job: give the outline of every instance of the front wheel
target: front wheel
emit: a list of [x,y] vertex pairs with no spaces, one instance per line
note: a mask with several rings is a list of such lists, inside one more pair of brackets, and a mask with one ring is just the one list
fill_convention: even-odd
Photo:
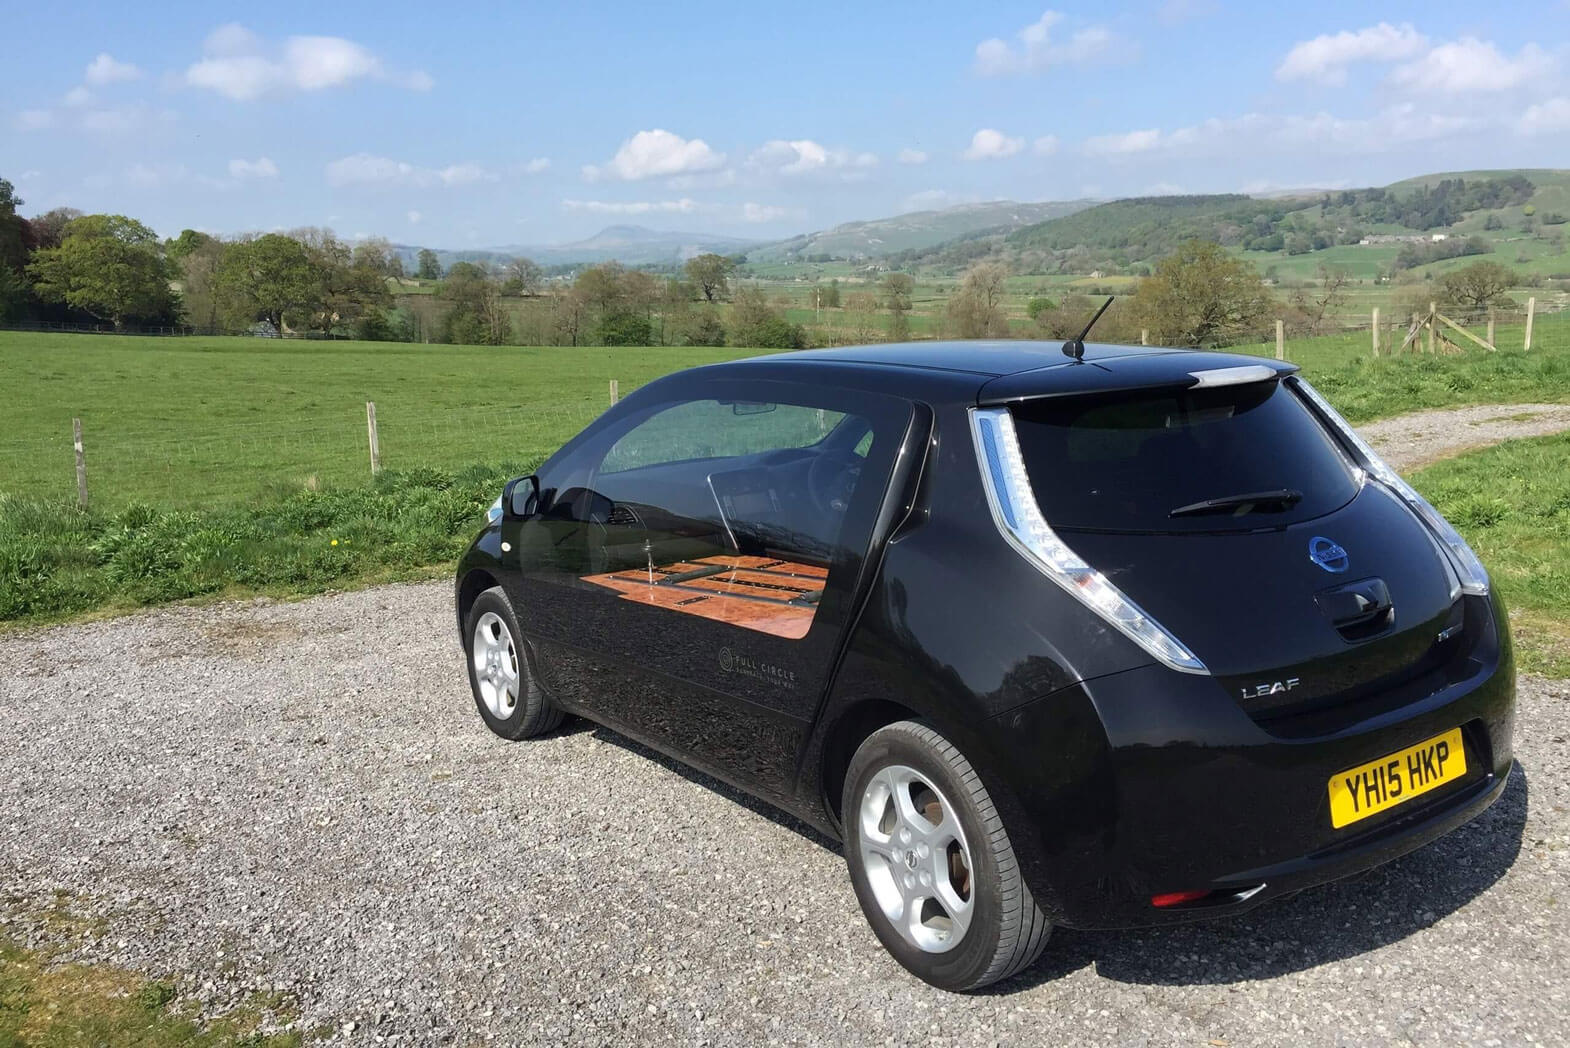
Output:
[[516,617],[509,599],[500,587],[493,587],[479,594],[469,612],[465,625],[468,673],[477,707],[483,721],[496,735],[512,740],[536,736],[554,730],[563,720],[563,713],[551,703],[538,686],[530,669]]
[[1050,924],[1033,900],[994,804],[969,761],[944,737],[925,724],[904,720],[880,729],[863,742],[849,765],[844,796],[845,854],[858,900],[876,935],[892,955],[913,974],[940,988],[957,991],[978,989],[1024,969],[1040,955],[1050,933]]

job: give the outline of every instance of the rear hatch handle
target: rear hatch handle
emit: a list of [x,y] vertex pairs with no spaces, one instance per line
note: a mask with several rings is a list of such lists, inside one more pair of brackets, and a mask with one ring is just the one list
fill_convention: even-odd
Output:
[[1365,578],[1315,593],[1315,603],[1344,639],[1355,642],[1368,639],[1387,631],[1395,622],[1395,611],[1387,584],[1381,578]]

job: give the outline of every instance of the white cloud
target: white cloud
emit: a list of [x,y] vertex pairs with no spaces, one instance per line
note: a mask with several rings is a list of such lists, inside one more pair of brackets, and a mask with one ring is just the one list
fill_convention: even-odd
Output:
[[535,157],[517,166],[517,171],[524,175],[532,175],[542,173],[549,169],[551,165],[550,159],[545,157]]
[[1426,38],[1407,22],[1394,27],[1385,21],[1353,32],[1345,30],[1335,34],[1326,34],[1294,44],[1275,71],[1276,80],[1310,80],[1332,85],[1345,84],[1348,66],[1354,62],[1403,60],[1420,52],[1427,44]]
[[1491,126],[1486,118],[1443,112],[1424,112],[1409,102],[1389,107],[1367,118],[1344,118],[1325,113],[1280,116],[1249,113],[1234,118],[1215,118],[1167,132],[1152,129],[1088,138],[1081,147],[1085,153],[1092,156],[1115,157],[1148,154],[1212,157],[1250,149],[1299,154],[1326,151],[1346,155],[1377,153],[1411,144],[1474,134]]
[[1048,156],[1057,152],[1060,142],[1056,135],[1045,135],[1034,140],[1032,147],[1034,154],[1042,156]]
[[290,36],[280,46],[272,46],[243,26],[231,23],[212,32],[204,43],[204,57],[186,70],[183,81],[190,86],[212,90],[238,101],[248,101],[273,92],[323,90],[368,78],[393,83],[414,90],[428,90],[435,82],[424,72],[399,73],[386,68],[380,59],[360,44],[343,38],[327,36]]
[[1109,52],[1114,42],[1112,35],[1104,26],[1092,25],[1076,31],[1064,42],[1053,41],[1053,29],[1066,17],[1059,12],[1048,10],[1040,19],[1016,32],[1017,45],[999,38],[986,39],[976,47],[976,72],[986,76],[998,76],[1041,71],[1054,66],[1089,62]]
[[1531,135],[1570,131],[1570,97],[1557,97],[1530,106],[1524,111],[1518,121],[1518,130],[1525,134]]
[[409,224],[414,225],[419,224],[423,216],[418,210],[410,210],[406,212],[406,217]]
[[699,206],[693,199],[683,197],[675,200],[636,201],[563,200],[562,205],[566,210],[598,214],[621,215],[641,215],[655,213],[677,213],[690,214],[699,210]]
[[44,129],[54,125],[54,114],[47,110],[39,109],[27,109],[19,112],[14,120],[18,129],[26,131]]
[[973,160],[988,159],[1000,159],[1015,155],[1023,149],[1024,139],[1007,136],[1003,132],[985,127],[974,134],[970,145],[962,155],[967,159]]
[[397,185],[419,187],[444,186],[449,187],[497,181],[499,174],[476,164],[468,163],[454,164],[439,169],[427,168],[385,157],[362,152],[341,158],[326,164],[325,173],[328,184],[337,187],[352,185]]
[[1097,156],[1133,154],[1155,150],[1161,143],[1161,132],[1157,129],[1143,129],[1120,134],[1097,136],[1087,139],[1083,148],[1086,153]]
[[779,221],[788,217],[791,213],[788,208],[772,205],[767,205],[751,202],[745,202],[742,207],[742,217],[744,221],[751,223],[765,223]]
[[157,121],[172,121],[175,114],[166,110],[155,114],[141,102],[125,105],[86,110],[81,114],[80,123],[83,129],[98,133],[112,135],[127,134],[140,131]]
[[94,98],[93,94],[86,86],[77,86],[66,93],[63,97],[62,102],[65,106],[75,108],[84,106],[92,102]]
[[84,79],[87,84],[97,86],[138,79],[143,75],[142,71],[135,65],[118,61],[107,53],[99,53],[86,68]]
[[1509,90],[1540,79],[1552,73],[1554,65],[1549,55],[1534,44],[1526,44],[1515,58],[1504,57],[1493,43],[1470,37],[1437,46],[1421,57],[1394,70],[1391,77],[1393,83],[1418,92],[1444,94],[1483,93]]
[[776,140],[766,142],[748,157],[747,167],[760,172],[790,176],[838,172],[843,174],[866,170],[878,164],[877,156],[868,152],[857,152],[841,148],[829,148],[811,140]]
[[900,149],[896,159],[899,163],[907,165],[920,165],[928,162],[929,156],[927,152],[911,148]]
[[583,168],[583,176],[591,181],[603,178],[633,181],[653,177],[679,175],[716,169],[724,163],[724,155],[713,150],[701,139],[687,139],[662,129],[639,131],[623,143],[611,160],[603,166],[588,165]]
[[253,161],[239,158],[230,160],[228,167],[229,172],[232,177],[238,179],[273,179],[278,177],[279,173],[278,169],[272,160],[264,156]]

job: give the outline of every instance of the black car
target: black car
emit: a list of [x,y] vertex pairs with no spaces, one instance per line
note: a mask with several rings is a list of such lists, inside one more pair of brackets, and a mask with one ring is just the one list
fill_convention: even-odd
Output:
[[857,897],[878,938],[907,969],[941,988],[974,989],[1019,971],[1039,956],[1051,927],[1118,928],[1222,916],[1395,858],[1473,818],[1500,795],[1510,768],[1515,676],[1504,611],[1479,560],[1452,527],[1370,450],[1289,364],[1234,355],[1116,346],[973,342],[856,347],[772,356],[687,370],[641,387],[506,491],[457,570],[456,610],[481,718],[509,740],[549,731],[569,712],[600,722],[730,783],[841,839]]

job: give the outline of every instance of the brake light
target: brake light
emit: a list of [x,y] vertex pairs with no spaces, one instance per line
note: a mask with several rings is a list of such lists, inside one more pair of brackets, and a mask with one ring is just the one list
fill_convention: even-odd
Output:
[[1151,897],[1151,906],[1158,908],[1167,908],[1203,899],[1212,893],[1207,890],[1200,890],[1196,891],[1181,891],[1156,894]]
[[1006,408],[978,408],[971,411],[973,435],[988,501],[995,523],[1006,539],[1035,567],[1167,666],[1185,672],[1201,674],[1209,673],[1202,662],[1161,625],[1130,600],[1101,573],[1086,563],[1055,534],[1040,512],[1019,447],[1012,417]]
[[1361,464],[1375,480],[1401,498],[1445,549],[1460,579],[1462,592],[1476,595],[1488,595],[1490,581],[1486,570],[1475,552],[1461,535],[1439,512],[1388,465],[1352,428],[1309,383],[1299,378],[1294,378],[1293,383],[1331,426],[1353,449]]

